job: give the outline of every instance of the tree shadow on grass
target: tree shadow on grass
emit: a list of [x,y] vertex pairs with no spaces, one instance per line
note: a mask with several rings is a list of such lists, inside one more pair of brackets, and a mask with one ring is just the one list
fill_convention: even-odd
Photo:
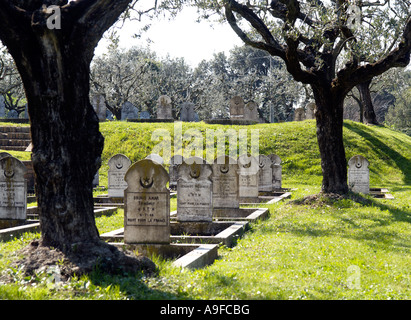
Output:
[[[188,299],[190,298],[180,296],[171,292],[164,291],[160,289],[152,288],[146,283],[147,277],[141,274],[117,274],[115,275],[102,272],[98,269],[88,274],[88,277],[94,285],[99,286],[105,290],[110,290],[110,288],[118,287],[119,292],[123,295],[127,296],[128,299],[133,300],[165,300]],[[160,279],[156,273],[149,276],[153,282],[161,282],[161,277]]]
[[[399,222],[411,223],[411,212],[404,208],[400,208],[386,203],[382,203],[377,199],[350,192],[347,196],[321,194],[308,196],[301,199],[297,199],[289,202],[293,206],[309,206],[312,211],[318,212],[318,219],[311,217],[307,220],[302,219],[287,221],[287,218],[271,230],[274,233],[278,231],[290,232],[296,235],[306,237],[326,237],[333,236],[352,239],[366,242],[370,246],[409,253],[411,246],[411,237],[407,234],[388,228],[393,224]],[[356,203],[363,207],[375,208],[376,211],[387,211],[391,215],[380,215],[376,213],[371,214],[365,213],[353,214],[351,218],[348,213],[342,213],[336,208],[351,208],[353,204],[349,202]],[[324,219],[321,212],[331,215]]]
[[360,127],[344,121],[344,128],[348,129],[361,136],[374,146],[374,150],[381,158],[386,159],[388,158],[392,160],[403,173],[404,175],[404,180],[403,180],[405,184],[411,184],[411,170],[410,159],[405,158],[405,157],[393,149],[376,137],[373,131],[363,126]]

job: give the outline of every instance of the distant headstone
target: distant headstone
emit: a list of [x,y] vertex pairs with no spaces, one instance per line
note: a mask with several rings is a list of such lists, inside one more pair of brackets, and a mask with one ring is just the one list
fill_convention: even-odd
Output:
[[251,101],[247,103],[244,109],[244,119],[246,120],[257,121],[259,120],[258,107],[257,103],[253,102],[255,101]]
[[141,112],[140,113],[140,119],[150,119],[151,117],[150,113],[147,111],[143,111]]
[[181,121],[194,122],[195,120],[195,113],[194,104],[190,102],[184,102],[181,106],[180,115],[180,119]]
[[364,157],[360,155],[356,155],[349,160],[348,165],[349,166],[348,173],[348,185],[351,191],[356,192],[360,192],[366,194],[370,194],[369,175],[369,167],[368,169],[369,164],[368,160]]
[[259,155],[259,184],[258,189],[259,191],[268,192],[272,191],[273,188],[272,183],[272,179],[273,175],[272,170],[272,162],[268,156],[264,155]]
[[197,163],[197,161],[191,161],[187,158],[178,168],[177,195],[177,221],[183,222],[194,221],[204,221],[211,222],[213,214],[212,186],[213,184],[211,179],[212,173],[212,169],[211,165],[204,163]]
[[124,243],[131,244],[143,243],[145,244],[170,243],[170,193],[166,186],[169,179],[167,171],[159,164],[148,159],[144,159],[133,164],[126,173],[125,179],[129,187],[125,190],[124,225]]
[[306,110],[306,117],[304,118],[309,119],[315,119],[315,114],[316,104],[314,103],[309,103],[308,105],[307,103]]
[[223,156],[216,158],[212,166],[213,174],[212,178],[213,182],[213,208],[239,208],[239,194],[238,171],[238,165],[236,159],[231,158],[227,156]]
[[244,100],[239,96],[234,96],[230,101],[230,118],[233,119],[243,119],[244,117],[244,108],[245,110]]
[[173,119],[172,112],[171,98],[165,95],[161,95],[158,100],[157,113],[157,119]]
[[294,121],[301,121],[305,120],[305,112],[303,108],[296,108],[294,111]]
[[3,96],[1,94],[0,97],[0,118],[4,118],[5,116],[5,100]]
[[28,106],[29,105],[25,104],[25,109],[23,114],[23,118],[25,119],[29,119]]
[[126,156],[122,154],[117,154],[109,159],[108,164],[109,168],[108,173],[108,196],[111,198],[124,198],[124,191],[127,187],[127,184],[124,178],[127,171],[131,165],[131,160]]
[[27,193],[27,183],[24,177],[26,173],[26,166],[19,160],[11,156],[5,155],[0,160],[0,220],[26,220]]
[[147,156],[146,159],[149,159],[154,161],[158,163],[159,164],[163,165],[164,164],[164,160],[163,159],[160,155],[156,154],[151,154]]
[[106,119],[112,121],[110,120],[114,120],[114,116],[112,112],[108,109],[107,108],[106,115]]
[[238,163],[239,169],[238,173],[239,177],[239,198],[258,198],[258,191],[259,181],[258,177],[259,167],[259,161],[253,156],[244,155],[240,155],[238,159]]
[[10,119],[17,119],[18,117],[19,116],[17,111],[13,109],[14,110],[10,110],[7,115],[7,118]]
[[194,122],[199,122],[200,120],[199,116],[197,112],[194,112]]
[[134,119],[138,119],[138,110],[133,104],[128,101],[127,101],[123,103],[121,111],[121,120]]
[[169,185],[171,188],[175,188],[177,187],[178,173],[178,169],[179,165],[183,163],[184,159],[184,157],[180,155],[175,155],[171,157],[170,161],[169,170],[169,174],[170,178]]
[[272,185],[273,189],[281,189],[282,187],[282,168],[281,164],[282,160],[279,156],[274,154],[270,154],[268,157],[270,158],[272,165]]
[[92,104],[92,105],[98,117],[99,121],[105,121],[107,116],[107,108],[105,104],[105,100],[103,95],[96,95],[93,97]]
[[94,177],[92,182],[93,188],[94,188],[99,186],[99,171],[97,171]]

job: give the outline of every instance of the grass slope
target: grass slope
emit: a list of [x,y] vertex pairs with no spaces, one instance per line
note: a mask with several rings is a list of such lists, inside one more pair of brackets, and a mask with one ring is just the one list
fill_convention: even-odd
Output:
[[[271,214],[268,220],[254,224],[251,230],[232,248],[221,247],[219,251],[220,258],[211,266],[198,270],[181,270],[172,266],[171,262],[153,257],[159,267],[159,274],[153,277],[111,276],[96,272],[91,275],[62,284],[56,282],[52,271],[31,277],[24,277],[17,271],[7,267],[16,256],[15,251],[39,235],[27,234],[20,238],[0,244],[0,270],[13,276],[16,283],[0,285],[0,299],[411,299],[411,200],[411,138],[405,135],[383,127],[370,127],[350,121],[344,123],[344,136],[347,159],[356,154],[363,154],[370,162],[371,186],[388,187],[396,199],[390,200],[353,196],[349,199],[323,199],[319,201],[300,203],[304,197],[319,192],[321,181],[320,160],[313,121],[276,124],[263,124],[245,127],[231,127],[235,129],[260,129],[260,154],[277,153],[283,160],[283,186],[297,188],[291,200],[268,206]],[[107,160],[116,153],[124,153],[134,162],[143,158],[150,153],[156,143],[151,140],[151,134],[156,128],[173,132],[173,124],[101,123],[101,130],[106,140],[100,177],[107,171]],[[123,226],[123,211],[119,210],[115,215],[95,219],[101,233]],[[205,134],[206,129],[227,128],[220,126],[207,126],[202,123],[183,124],[183,132],[195,127]]]
[[[304,182],[308,184],[320,184],[322,179],[320,156],[317,142],[315,121],[308,121],[271,124],[262,124],[250,126],[236,126],[208,125],[201,123],[183,123],[183,135],[191,129],[195,129],[201,132],[202,146],[206,151],[206,129],[221,130],[235,129],[237,133],[241,130],[247,129],[249,140],[251,130],[258,129],[260,140],[259,149],[261,154],[277,154],[282,158],[283,174],[283,182],[287,185]],[[351,121],[344,121],[344,139],[347,161],[353,156],[358,154],[363,155],[370,161],[370,184],[374,187],[411,184],[411,137],[384,127],[372,127]],[[103,164],[99,174],[102,179],[106,179],[108,167],[107,162],[110,157],[117,153],[122,153],[126,155],[134,162],[145,158],[153,149],[158,142],[151,140],[152,133],[156,130],[162,130],[170,134],[172,148],[174,144],[174,123],[141,123],[107,122],[100,125],[101,131],[105,138],[105,146],[102,157]],[[183,147],[188,145],[192,142],[183,140]],[[203,157],[207,156],[203,151]]]

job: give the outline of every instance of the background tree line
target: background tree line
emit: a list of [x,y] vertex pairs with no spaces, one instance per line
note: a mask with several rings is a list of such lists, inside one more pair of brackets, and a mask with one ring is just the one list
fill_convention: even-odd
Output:
[[[181,104],[186,101],[194,102],[200,119],[229,118],[229,100],[236,95],[242,96],[245,101],[255,100],[259,106],[260,117],[269,122],[293,121],[293,109],[297,106],[304,106],[313,99],[310,87],[294,81],[286,71],[282,62],[277,58],[269,56],[263,51],[246,46],[232,48],[228,56],[223,52],[214,55],[212,59],[203,61],[193,68],[183,58],[159,57],[147,48],[135,47],[126,50],[119,47],[113,42],[104,55],[94,57],[91,70],[91,95],[102,94],[105,98],[107,107],[117,119],[121,119],[121,106],[127,100],[141,110],[147,110],[153,115],[156,111],[158,96],[167,95],[172,98],[174,116],[178,117]],[[401,68],[395,68],[374,79],[370,85],[370,90],[374,109],[378,122],[411,135],[411,71]],[[22,83],[13,61],[4,47],[0,52],[0,92],[7,110],[16,110],[19,114],[23,112],[26,101]],[[363,122],[363,103],[359,90],[355,87],[348,96],[345,102],[344,118]]]

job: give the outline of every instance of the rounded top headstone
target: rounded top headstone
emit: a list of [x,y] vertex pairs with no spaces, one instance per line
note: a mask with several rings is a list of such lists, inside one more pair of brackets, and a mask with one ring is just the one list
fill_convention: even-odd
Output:
[[147,156],[146,159],[149,159],[154,161],[162,165],[164,164],[164,160],[160,155],[156,154],[151,154]]
[[280,165],[282,161],[280,157],[278,155],[274,154],[271,154],[267,157],[269,157],[273,165]]
[[127,169],[131,164],[132,163],[130,159],[126,156],[123,154],[116,154],[108,160],[108,167],[109,165],[110,169],[119,170]]
[[238,161],[239,169],[243,175],[246,174],[251,175],[256,174],[259,170],[259,163],[258,159],[254,156],[243,154],[238,157]]
[[155,191],[167,191],[166,185],[169,180],[169,174],[162,165],[156,162],[149,159],[144,159],[135,163],[130,167],[126,173],[124,178],[128,184],[127,191],[135,190],[142,191],[146,190]]
[[364,157],[360,155],[354,155],[348,162],[348,164],[350,168],[364,169],[368,168],[369,164],[369,161]]

